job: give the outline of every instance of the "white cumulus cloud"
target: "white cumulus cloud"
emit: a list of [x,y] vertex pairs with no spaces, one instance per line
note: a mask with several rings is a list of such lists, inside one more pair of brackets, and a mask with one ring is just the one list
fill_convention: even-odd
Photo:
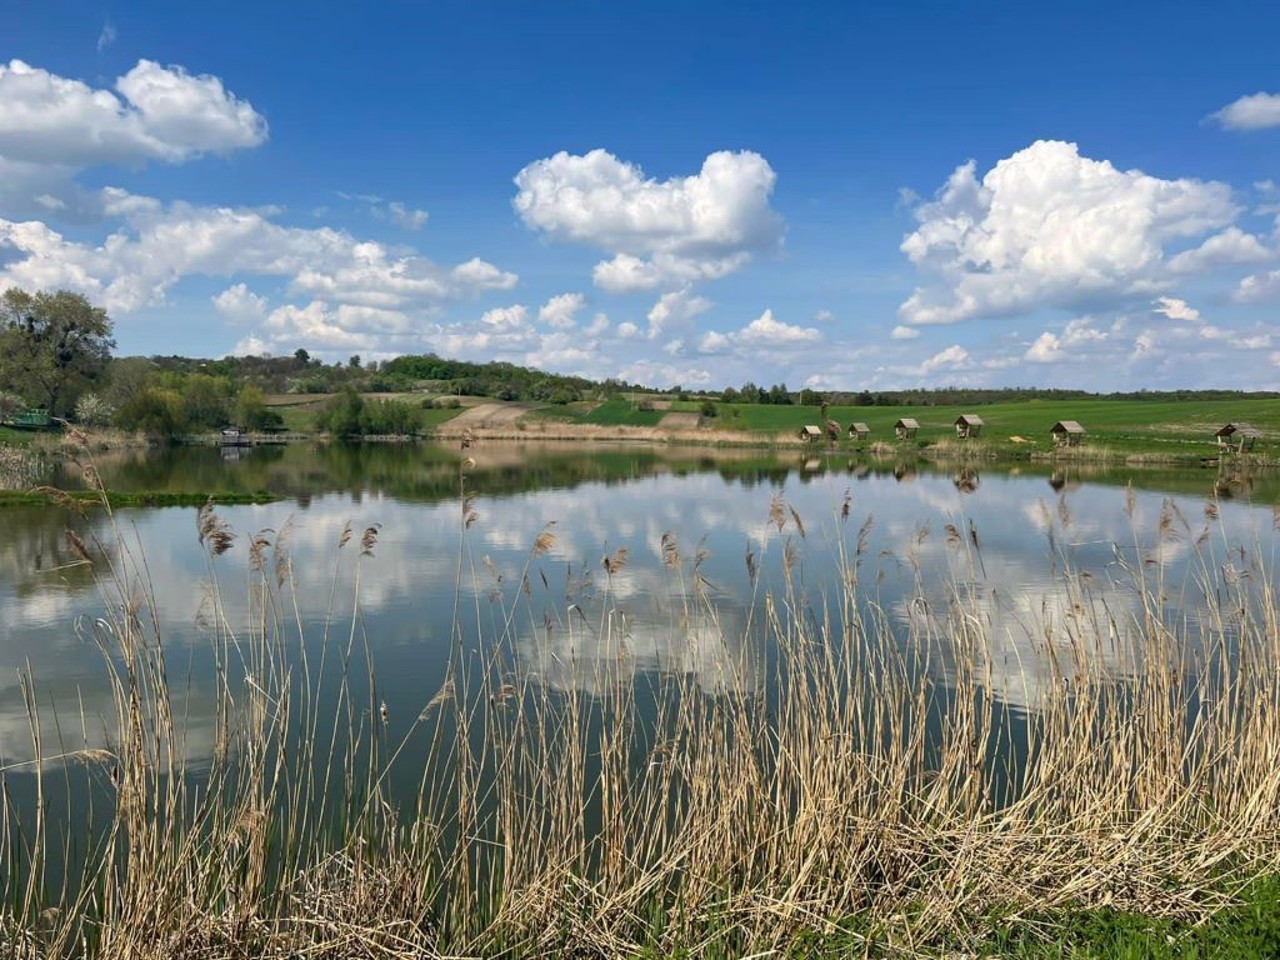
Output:
[[218,312],[231,319],[239,321],[259,319],[266,315],[267,299],[250,291],[245,283],[237,283],[210,299]]
[[1161,297],[1153,301],[1153,311],[1162,314],[1170,320],[1177,322],[1195,323],[1200,320],[1200,312],[1181,299],[1170,297]]
[[81,81],[65,78],[15,59],[0,66],[0,156],[12,162],[80,167],[107,162],[133,162],[150,159],[179,163],[201,154],[259,146],[267,137],[267,120],[250,105],[227,91],[218,77],[189,75],[183,68],[143,60],[116,81],[115,90],[95,89]]
[[539,310],[539,321],[557,330],[566,330],[572,328],[575,324],[576,315],[585,307],[586,299],[582,293],[565,293],[551,297]]
[[581,156],[562,152],[530,164],[517,173],[514,207],[528,227],[555,239],[587,245],[610,252],[612,258],[597,265],[593,277],[599,286],[614,291],[635,291],[723,276],[743,266],[754,253],[775,249],[781,242],[783,221],[768,203],[777,177],[763,156],[749,151],[713,153],[706,158],[698,174],[661,181],[646,177],[641,169],[599,148]]
[[1280,125],[1280,94],[1260,92],[1254,94],[1243,96],[1210,116],[1225,128],[1233,130],[1256,130]]
[[508,332],[524,328],[528,325],[528,309],[523,305],[514,305],[507,307],[499,307],[488,310],[481,317],[482,324],[495,330],[503,332]]
[[699,352],[708,353],[724,352],[732,347],[741,346],[757,347],[761,346],[784,347],[816,342],[823,339],[822,333],[815,328],[788,324],[775,318],[771,309],[765,309],[762,315],[737,331],[726,333],[712,331],[704,335],[699,344]]
[[1074,143],[1039,141],[994,165],[979,181],[973,161],[956,169],[934,200],[915,208],[919,226],[900,247],[920,270],[935,277],[933,283],[917,289],[898,311],[907,324],[934,324],[1029,311],[1046,306],[1065,308],[1159,291],[1167,281],[1166,245],[1227,226],[1238,213],[1226,184],[1188,179],[1164,180],[1136,170],[1120,171],[1108,162],[1082,157]]
[[1169,261],[1169,268],[1172,272],[1181,274],[1196,273],[1217,267],[1237,264],[1260,263],[1275,259],[1276,253],[1265,246],[1257,236],[1247,233],[1233,226],[1208,238],[1197,248],[1179,253]]
[[654,339],[677,330],[685,328],[694,317],[709,310],[712,305],[706,298],[693,294],[689,287],[663,294],[647,315],[649,339]]
[[922,363],[919,369],[920,376],[928,376],[937,372],[963,370],[972,365],[972,360],[968,351],[959,345],[952,345],[937,353]]

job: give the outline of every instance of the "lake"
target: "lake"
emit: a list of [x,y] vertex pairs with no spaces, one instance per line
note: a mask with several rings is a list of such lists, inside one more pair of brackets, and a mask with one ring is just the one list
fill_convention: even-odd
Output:
[[[105,606],[99,587],[63,535],[69,527],[96,553],[118,557],[117,537],[144,568],[147,616],[166,644],[169,672],[183,691],[187,758],[198,765],[214,749],[212,635],[242,635],[253,615],[249,543],[257,530],[281,541],[294,589],[287,615],[303,645],[341,647],[356,635],[376,674],[375,700],[392,730],[415,719],[441,687],[451,642],[479,651],[496,637],[510,642],[512,672],[538,685],[595,696],[622,672],[687,675],[710,696],[759,687],[768,658],[765,597],[786,592],[805,618],[839,617],[841,549],[856,560],[859,598],[896,627],[908,628],[926,607],[960,594],[976,603],[991,641],[977,662],[940,638],[922,667],[949,683],[959,671],[977,671],[992,694],[1015,709],[1033,709],[1045,686],[1070,677],[1047,637],[1068,640],[1082,600],[1063,580],[1064,565],[1086,578],[1088,612],[1126,619],[1141,611],[1134,578],[1158,581],[1160,597],[1176,617],[1194,625],[1204,604],[1203,578],[1219,573],[1237,545],[1273,554],[1272,506],[1280,491],[1270,475],[1228,488],[1216,470],[1142,470],[1088,466],[944,466],[796,453],[493,443],[467,450],[427,445],[189,448],[104,455],[95,463],[107,488],[116,490],[279,492],[280,503],[216,508],[237,539],[213,560],[197,540],[196,508],[126,509],[77,517],[60,508],[10,508],[0,512],[0,766],[31,759],[32,735],[18,676],[32,677],[48,755],[105,745],[111,696],[93,629]],[[79,467],[64,464],[49,480],[69,488],[84,484]],[[377,538],[362,555],[359,539],[371,527]],[[625,550],[612,574],[601,561]],[[1117,675],[1134,666],[1117,659]]]
[[48,482],[123,491],[276,493],[276,503],[70,512],[64,507],[0,509],[0,890],[23,937],[78,942],[222,943],[269,930],[278,956],[312,951],[341,929],[363,944],[380,937],[399,954],[494,955],[517,941],[545,954],[588,943],[602,956],[653,944],[659,953],[725,933],[741,945],[788,943],[797,917],[896,919],[907,904],[1041,909],[1060,901],[1179,911],[1234,863],[1245,880],[1275,859],[1274,811],[1280,803],[1280,633],[1275,592],[1277,478],[1220,467],[1198,470],[866,460],[819,452],[479,443],[466,450],[432,445],[324,445],[127,452],[56,467]]

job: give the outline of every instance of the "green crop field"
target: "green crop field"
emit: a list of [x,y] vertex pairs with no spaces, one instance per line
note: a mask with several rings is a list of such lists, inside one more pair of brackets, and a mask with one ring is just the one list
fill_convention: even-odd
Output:
[[[993,446],[1045,450],[1051,448],[1050,429],[1057,420],[1078,420],[1088,432],[1087,445],[1137,453],[1197,456],[1217,450],[1213,432],[1227,422],[1247,420],[1261,431],[1263,449],[1280,439],[1280,400],[1162,401],[1083,399],[1078,400],[1027,400],[963,408],[958,406],[830,407],[827,416],[846,428],[852,420],[865,421],[872,431],[868,442],[893,441],[893,424],[901,417],[915,418],[920,424],[917,441],[928,445],[954,436],[953,422],[962,413],[975,413],[984,420],[983,439]],[[821,425],[821,411],[818,407],[729,404],[718,404],[717,427],[761,433],[793,433],[806,424]],[[1030,442],[1018,444],[1013,436]]]
[[614,399],[602,403],[580,420],[581,423],[612,426],[622,425],[648,427],[657,425],[667,412],[663,410],[646,410],[640,409],[639,403],[624,399]]

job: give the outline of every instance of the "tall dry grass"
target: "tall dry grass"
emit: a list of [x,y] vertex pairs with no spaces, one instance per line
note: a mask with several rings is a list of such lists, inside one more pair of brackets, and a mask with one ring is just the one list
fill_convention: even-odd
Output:
[[[723,634],[702,568],[704,556],[665,534],[659,549],[674,603],[671,627],[737,652],[717,658],[722,675],[712,689],[686,671],[656,675],[627,668],[628,630],[615,585],[630,560],[624,548],[606,555],[593,601],[539,609],[535,586],[555,528],[536,538],[521,576],[484,610],[465,582],[487,575],[464,546],[458,557],[454,636],[444,681],[393,741],[358,606],[361,579],[377,575],[377,528],[345,532],[336,549],[360,553],[352,583],[335,572],[330,598],[350,589],[358,605],[349,622],[330,618],[318,649],[304,642],[285,530],[238,536],[207,506],[196,524],[209,561],[209,633],[217,671],[216,744],[208,766],[187,762],[179,694],[155,620],[143,552],[132,542],[71,544],[101,582],[105,613],[91,628],[115,694],[109,749],[80,752],[44,742],[35,678],[23,678],[35,748],[35,810],[18,810],[6,791],[0,845],[4,873],[0,948],[15,957],[337,957],[627,955],[639,950],[748,953],[787,947],[804,934],[838,934],[855,945],[864,930],[912,955],[981,934],[982,918],[1103,905],[1195,917],[1230,898],[1232,886],[1280,867],[1280,644],[1274,587],[1260,547],[1225,542],[1212,504],[1199,528],[1167,504],[1155,540],[1116,548],[1133,607],[1110,606],[1050,534],[1050,559],[1066,599],[1033,646],[1037,684],[1025,711],[997,695],[999,625],[982,601],[980,532],[949,527],[940,535],[965,573],[939,589],[922,581],[903,612],[877,603],[877,583],[863,581],[872,519],[853,516],[847,500],[832,520],[831,554],[821,554],[797,512],[775,497],[773,559],[748,553],[752,647]],[[555,636],[571,651],[579,638],[612,655],[561,664],[590,675],[562,690],[521,663],[520,643]],[[218,555],[231,548],[251,551],[251,628],[230,624],[221,598]],[[1144,557],[1174,537],[1195,541],[1196,577],[1176,585]],[[85,772],[96,811],[49,809],[48,780]],[[459,627],[467,601],[490,627],[478,646]],[[834,589],[805,579],[814,557],[831,557]],[[458,521],[463,533],[480,519],[465,484]],[[1172,594],[1204,608],[1193,623],[1168,602]],[[97,826],[73,842],[75,817]],[[776,560],[777,583],[766,582],[765,559]]]

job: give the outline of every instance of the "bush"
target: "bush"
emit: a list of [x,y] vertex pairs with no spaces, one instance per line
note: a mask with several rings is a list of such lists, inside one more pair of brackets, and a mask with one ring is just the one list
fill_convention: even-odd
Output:
[[700,405],[699,410],[700,416],[710,419],[717,417],[717,406],[712,400],[703,400]]
[[75,419],[77,423],[87,426],[98,427],[103,427],[110,424],[115,415],[115,409],[98,395],[94,393],[86,393],[79,398],[75,407]]

